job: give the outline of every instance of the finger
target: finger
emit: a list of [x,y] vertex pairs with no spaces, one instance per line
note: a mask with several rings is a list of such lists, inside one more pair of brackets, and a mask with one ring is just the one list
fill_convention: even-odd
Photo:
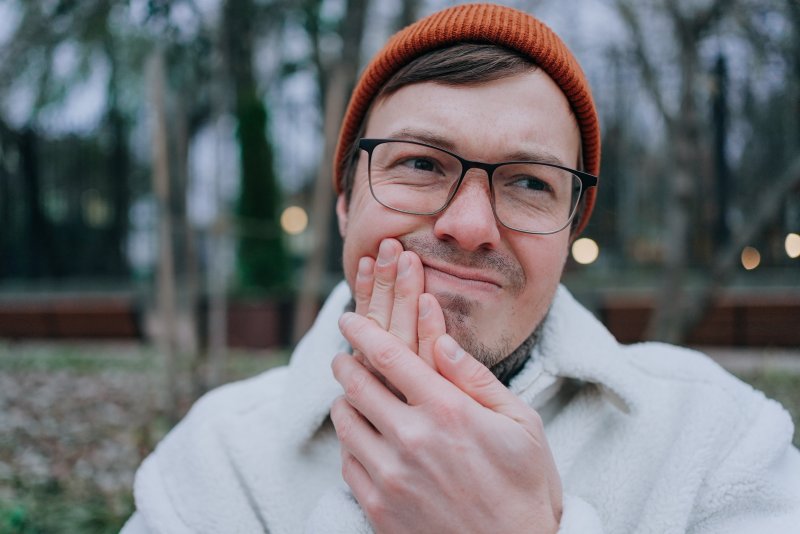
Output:
[[[394,424],[406,416],[402,413],[407,406],[372,372],[365,366],[349,355],[341,353],[336,355],[332,363],[333,375],[343,388],[347,402],[356,410],[382,435],[394,436]],[[377,329],[380,329],[369,321],[364,321]]]
[[375,481],[376,469],[380,468],[381,463],[392,457],[393,453],[387,443],[370,423],[343,397],[339,397],[333,404],[331,410],[331,418],[342,449],[353,455],[360,465],[364,467],[371,477]]
[[501,383],[488,368],[462,349],[452,337],[446,334],[437,339],[434,348],[434,360],[439,373],[480,404],[494,411],[505,415],[519,422],[528,422],[525,416],[529,411],[527,406]]
[[374,281],[374,277],[373,273],[375,261],[371,257],[365,256],[359,260],[354,290],[355,308],[355,312],[361,315],[367,315],[369,305],[371,298]]
[[444,317],[441,307],[435,297],[428,293],[423,293],[418,300],[419,311],[417,331],[418,331],[418,355],[433,368],[436,369],[433,352],[435,341],[442,335],[446,333],[446,329]]
[[350,488],[354,497],[358,502],[362,509],[366,510],[368,500],[373,498],[377,489],[371,479],[368,472],[358,460],[358,459],[345,449],[341,449],[342,477]]
[[384,239],[380,245],[374,271],[374,281],[370,303],[368,307],[367,317],[372,319],[385,330],[389,328],[394,298],[394,290],[397,271],[397,263],[402,247],[396,239]]
[[351,345],[365,356],[376,370],[406,398],[409,405],[423,404],[432,398],[450,392],[455,392],[456,388],[437,373],[394,335],[382,329],[374,322],[349,312],[342,315],[339,322],[341,332]]
[[421,261],[415,252],[405,251],[399,255],[397,276],[395,284],[395,294],[389,331],[404,341],[411,350],[416,353],[418,349],[417,327],[418,321],[418,300],[424,289],[424,273]]
[[[357,273],[354,288],[355,312],[361,315],[366,316],[371,298],[374,281],[374,268],[375,262],[370,256],[364,256],[359,261]],[[368,362],[359,352],[354,350],[352,355],[363,364]]]

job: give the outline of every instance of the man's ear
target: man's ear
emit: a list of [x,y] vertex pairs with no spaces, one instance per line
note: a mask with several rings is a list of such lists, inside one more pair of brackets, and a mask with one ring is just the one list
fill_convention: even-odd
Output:
[[347,207],[347,203],[344,193],[339,193],[336,204],[336,211],[338,222],[339,231],[342,238],[344,239],[346,235],[347,222],[348,218]]

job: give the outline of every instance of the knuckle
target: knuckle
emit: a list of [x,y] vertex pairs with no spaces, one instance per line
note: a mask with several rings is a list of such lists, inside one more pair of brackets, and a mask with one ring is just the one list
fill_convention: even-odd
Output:
[[406,491],[407,486],[404,474],[402,470],[389,468],[380,473],[380,486],[385,494],[390,497],[396,497],[401,495]]
[[432,406],[432,413],[437,425],[448,428],[453,426],[460,427],[464,419],[464,408],[463,403],[456,400],[447,399],[439,402]]
[[356,371],[350,375],[343,386],[346,398],[355,401],[357,401],[362,395],[367,383],[367,377],[364,372]]
[[387,509],[384,501],[378,493],[373,491],[361,496],[360,503],[366,514],[374,523],[381,523],[387,515]]
[[484,365],[473,360],[471,367],[466,372],[466,377],[470,384],[471,384],[475,387],[483,389],[493,386],[497,381],[497,380],[493,373]]
[[402,457],[407,459],[417,454],[426,447],[427,435],[418,425],[405,425],[397,429],[396,434],[397,440],[399,447],[399,451]]
[[346,364],[341,354],[337,354],[333,359],[331,363],[331,368],[335,377],[338,379],[341,378],[344,368]]
[[388,322],[388,318],[384,316],[384,314],[375,310],[370,310],[365,316],[375,324],[384,330],[386,327]]
[[363,321],[363,319],[355,315],[352,320],[348,322],[347,326],[351,334],[355,338],[360,338],[364,336],[367,327],[370,322]]
[[356,298],[365,302],[369,300],[371,296],[373,285],[372,280],[365,280],[357,279],[355,286],[355,294]]
[[350,484],[353,481],[354,471],[358,468],[357,461],[354,456],[348,453],[343,454],[342,461],[342,467],[341,471],[343,479]]
[[370,298],[371,294],[370,288],[364,286],[358,283],[355,288],[355,297],[357,302],[368,302],[369,298]]
[[403,356],[403,348],[393,343],[384,343],[375,351],[372,362],[378,370],[388,369],[396,366]]
[[338,420],[344,415],[343,412],[346,409],[343,405],[343,398],[339,397],[339,398],[335,399],[331,407],[331,417],[334,423]]
[[[411,290],[403,284],[398,283],[395,287],[394,298],[395,302],[395,306],[401,303],[405,304],[411,300],[412,294]],[[416,298],[412,299],[416,301]]]
[[334,424],[337,436],[341,442],[348,442],[353,433],[355,422],[355,418],[348,408],[343,405],[347,402],[340,398],[333,406],[331,410],[331,419]]
[[381,270],[377,272],[378,276],[375,277],[374,282],[373,293],[377,291],[382,292],[388,292],[394,290],[394,280],[389,276],[390,274],[385,267]]

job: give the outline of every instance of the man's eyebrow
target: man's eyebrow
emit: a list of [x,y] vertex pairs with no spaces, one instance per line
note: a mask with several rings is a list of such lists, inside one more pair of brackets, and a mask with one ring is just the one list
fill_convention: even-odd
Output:
[[398,139],[422,142],[428,144],[454,152],[456,151],[455,144],[445,137],[428,130],[412,128],[402,128],[388,136],[392,139]]
[[546,151],[516,151],[507,155],[504,161],[532,161],[542,163],[552,164],[561,166],[565,166],[564,162],[556,156]]
[[[453,152],[458,153],[457,147],[452,141],[445,137],[429,130],[412,128],[403,128],[392,133],[388,137],[392,139],[416,141],[435,146]],[[565,166],[564,162],[556,156],[546,151],[532,150],[518,150],[506,154],[503,159],[495,162],[506,161],[532,161]]]

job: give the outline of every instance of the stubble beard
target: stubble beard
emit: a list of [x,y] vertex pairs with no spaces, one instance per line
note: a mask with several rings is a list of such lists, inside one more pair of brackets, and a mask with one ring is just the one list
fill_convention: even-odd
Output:
[[460,344],[462,348],[486,366],[490,368],[508,356],[512,349],[511,341],[505,333],[491,346],[480,341],[477,332],[477,326],[473,318],[475,303],[460,295],[447,293],[435,295],[442,309],[445,321],[446,331]]
[[[459,293],[435,293],[444,314],[446,330],[465,350],[490,369],[500,378],[506,368],[519,369],[518,362],[524,361],[533,345],[535,329],[531,327],[532,331],[520,345],[515,348],[513,338],[509,332],[500,332],[498,337],[489,345],[481,341],[478,331],[483,325],[477,324],[479,302],[466,298]],[[439,239],[424,232],[397,237],[404,249],[415,252],[424,262],[425,258],[433,258],[454,265],[491,272],[503,283],[503,290],[514,296],[518,296],[524,291],[527,281],[524,271],[514,257],[496,250],[484,249],[465,251],[451,241]]]
[[478,340],[475,321],[471,320],[474,303],[460,295],[446,294],[436,296],[442,308],[447,332],[460,344],[462,348],[491,370],[500,381],[507,385],[511,378],[516,375],[528,359],[538,339],[544,318],[534,327],[532,331],[518,346],[514,347],[510,336],[504,333],[492,347]]

